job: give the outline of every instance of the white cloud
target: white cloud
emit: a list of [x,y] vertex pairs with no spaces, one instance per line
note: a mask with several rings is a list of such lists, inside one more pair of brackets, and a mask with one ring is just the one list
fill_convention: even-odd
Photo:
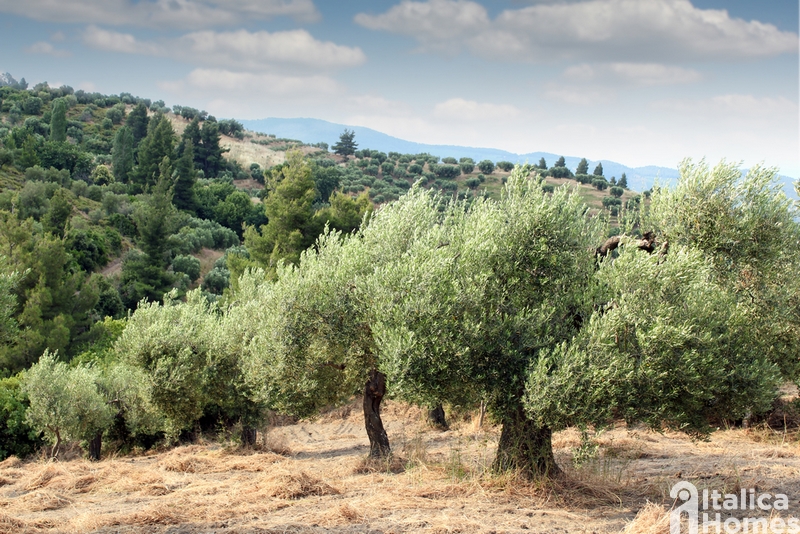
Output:
[[671,85],[692,83],[700,80],[702,76],[698,71],[691,69],[654,63],[604,63],[591,65],[585,63],[568,67],[564,72],[564,77],[570,81],[579,82],[590,82],[612,84],[618,84],[622,83],[639,86]]
[[224,93],[229,96],[234,95],[246,96],[252,98],[274,97],[299,98],[325,96],[329,96],[337,92],[340,88],[336,81],[331,78],[321,75],[307,76],[287,76],[269,73],[255,73],[237,72],[221,69],[194,69],[185,80],[174,82],[163,82],[158,84],[164,89],[174,93],[181,94],[187,91],[205,94],[217,94]]
[[269,64],[280,63],[298,66],[328,69],[332,68],[357,66],[365,61],[366,57],[360,48],[354,48],[317,40],[305,30],[295,30],[271,33],[262,31],[252,33],[245,30],[231,32],[204,31],[191,33],[182,37],[169,49],[174,49],[176,54],[198,63],[258,70]]
[[770,56],[798,51],[797,33],[782,31],[770,24],[731,18],[726,10],[698,9],[688,0],[588,0],[577,2],[539,3],[519,9],[504,10],[492,21],[480,4],[467,0],[434,0],[419,2],[405,0],[381,15],[357,14],[354,21],[365,27],[409,36],[418,41],[424,50],[445,50],[451,52],[465,49],[485,58],[527,61],[544,61],[556,59],[596,59],[613,62],[646,63],[650,62]]
[[481,103],[461,98],[453,98],[441,103],[436,104],[433,111],[433,116],[438,119],[454,120],[459,121],[477,121],[510,120],[518,117],[521,111],[512,105],[502,105],[487,103]]
[[139,0],[24,0],[0,0],[0,12],[11,13],[41,21],[65,23],[82,23],[163,28],[199,28],[234,24],[253,19],[266,19],[278,16],[289,16],[302,21],[319,20],[319,14],[311,0]]
[[570,105],[579,106],[589,106],[607,103],[614,99],[615,93],[612,89],[599,85],[587,84],[583,83],[579,84],[567,84],[552,82],[544,87],[542,96],[548,100],[560,102]]
[[34,43],[25,49],[26,52],[30,54],[36,54],[51,55],[55,57],[68,57],[72,55],[70,51],[55,48],[51,43],[44,41],[40,41],[35,43]]
[[167,48],[155,43],[143,42],[138,41],[134,35],[130,34],[110,31],[99,28],[95,26],[89,26],[83,33],[83,42],[90,47],[106,51],[132,54],[155,55],[165,55]]
[[448,51],[455,51],[460,48],[459,41],[466,36],[483,31],[490,23],[487,12],[482,5],[468,0],[431,0],[427,2],[414,2],[405,0],[382,15],[356,14],[355,21],[359,24],[372,30],[383,30],[402,35],[410,35],[419,41],[423,47]]
[[155,42],[137,40],[134,35],[110,31],[91,26],[83,34],[84,43],[94,48],[115,52],[169,57],[200,65],[257,71],[276,66],[296,68],[330,69],[360,65],[366,58],[361,49],[338,45],[328,41],[319,41],[304,30],[296,30],[270,33],[265,31],[251,32],[244,30],[229,32],[199,31],[187,34],[177,39]]

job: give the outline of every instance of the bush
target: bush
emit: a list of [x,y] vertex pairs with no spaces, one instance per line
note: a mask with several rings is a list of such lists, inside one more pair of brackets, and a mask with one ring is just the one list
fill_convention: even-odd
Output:
[[576,182],[577,181],[582,184],[589,184],[593,181],[593,176],[585,174],[579,174],[575,175]]
[[199,278],[201,268],[199,259],[188,255],[177,255],[172,262],[173,271],[177,273],[183,273],[187,275],[192,283]]
[[442,163],[447,164],[455,165],[459,163],[455,158],[451,157],[446,157],[442,158]]
[[382,163],[380,167],[382,172],[384,176],[388,176],[393,174],[395,168],[394,164],[388,161]]
[[625,190],[621,187],[615,186],[609,189],[609,193],[613,196],[618,198],[622,196]]
[[206,276],[203,281],[202,287],[204,290],[217,295],[222,295],[224,291],[230,284],[230,271],[224,267],[214,267]]
[[495,171],[495,166],[493,162],[489,160],[484,160],[477,164],[479,170],[484,174],[491,174]]
[[0,461],[12,455],[23,458],[33,453],[44,444],[38,432],[26,422],[26,411],[29,405],[28,397],[22,390],[20,386],[20,375],[0,380]]
[[458,177],[461,173],[461,168],[456,165],[433,165],[432,168],[433,172],[438,176],[444,178],[454,178]]
[[460,167],[463,174],[470,174],[474,171],[475,165],[471,163],[467,162],[462,162],[461,164],[460,162]]
[[555,189],[555,186],[552,184],[544,184],[542,187],[543,192],[548,193],[553,193]]
[[501,162],[497,162],[496,166],[500,169],[505,172],[509,172],[514,168],[514,164],[508,161],[499,161]]
[[481,182],[479,178],[475,177],[474,177],[466,179],[465,181],[465,185],[471,189],[473,189],[479,186]]
[[423,167],[420,165],[416,163],[409,165],[407,169],[408,173],[419,175],[423,174]]
[[607,189],[609,184],[606,180],[602,179],[595,179],[592,181],[592,185],[597,189],[601,191]]

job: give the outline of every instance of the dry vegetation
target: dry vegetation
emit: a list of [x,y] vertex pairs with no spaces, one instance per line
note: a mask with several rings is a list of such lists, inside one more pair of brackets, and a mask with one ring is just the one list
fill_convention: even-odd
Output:
[[742,487],[789,494],[795,516],[800,506],[800,443],[797,435],[764,428],[719,431],[707,442],[692,442],[682,435],[617,428],[597,436],[598,455],[579,468],[572,467],[573,452],[580,444],[579,434],[571,430],[557,434],[555,444],[558,460],[568,473],[566,479],[549,483],[525,483],[512,476],[492,476],[488,471],[498,435],[497,428],[477,428],[477,419],[454,420],[451,431],[441,432],[428,428],[419,409],[387,401],[384,415],[396,455],[390,462],[366,461],[368,446],[357,401],[313,421],[271,428],[255,449],[242,449],[228,442],[205,442],[133,457],[109,457],[95,464],[77,457],[54,463],[41,460],[23,462],[13,457],[0,464],[0,533],[75,532],[221,533],[246,532],[531,532],[659,534],[668,532],[669,487],[680,479],[687,479],[704,488],[732,491]]

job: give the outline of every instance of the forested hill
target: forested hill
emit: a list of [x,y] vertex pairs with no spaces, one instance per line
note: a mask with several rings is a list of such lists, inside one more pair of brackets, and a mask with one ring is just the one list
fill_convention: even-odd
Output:
[[[386,152],[415,153],[425,152],[456,157],[469,157],[479,160],[487,159],[496,162],[504,160],[516,163],[536,162],[543,158],[548,161],[556,160],[560,155],[546,152],[534,152],[518,154],[495,148],[468,147],[451,145],[436,145],[420,143],[397,138],[366,127],[340,124],[312,118],[267,118],[263,119],[241,121],[246,128],[253,131],[274,134],[278,136],[300,140],[306,143],[324,142],[332,145],[345,128],[354,131],[361,147],[366,147]],[[678,169],[653,165],[638,167],[632,167],[607,159],[595,160],[589,159],[592,168],[601,162],[607,176],[620,176],[625,172],[630,189],[637,191],[651,190],[656,180],[660,183],[674,185],[679,175]],[[798,198],[793,185],[797,177],[780,176],[784,191],[790,198]],[[582,157],[564,156],[567,167],[575,169]]]
[[[360,147],[375,149],[386,152],[415,153],[424,152],[441,156],[466,157],[473,158],[477,161],[487,159],[495,162],[502,161],[510,161],[514,163],[538,162],[542,157],[547,161],[555,161],[560,155],[541,151],[518,154],[494,148],[426,144],[402,139],[365,127],[345,125],[312,118],[268,118],[256,120],[245,120],[241,121],[246,128],[253,131],[274,134],[280,137],[297,139],[307,143],[324,142],[332,145],[345,128],[354,131]],[[631,190],[642,191],[652,188],[657,177],[662,183],[674,184],[677,179],[678,169],[656,166],[630,167],[620,163],[604,159],[603,160],[587,160],[593,168],[601,162],[607,176],[620,176],[625,172]],[[565,164],[575,170],[582,157],[565,156]]]

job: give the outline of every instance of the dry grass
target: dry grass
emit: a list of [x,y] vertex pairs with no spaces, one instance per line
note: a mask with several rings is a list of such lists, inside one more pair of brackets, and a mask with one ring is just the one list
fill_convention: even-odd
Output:
[[0,533],[146,533],[321,532],[494,532],[663,533],[670,488],[677,480],[690,480],[700,487],[729,491],[748,487],[789,494],[791,503],[800,502],[800,442],[753,441],[753,429],[720,431],[708,442],[692,442],[681,435],[615,428],[597,437],[598,455],[577,468],[572,465],[573,450],[581,443],[577,431],[560,432],[554,438],[555,453],[565,477],[551,481],[526,481],[512,474],[496,475],[490,470],[499,430],[486,423],[482,429],[472,425],[469,417],[452,422],[452,429],[443,433],[426,427],[424,410],[387,401],[383,414],[395,455],[388,461],[367,461],[368,446],[358,400],[313,421],[275,426],[260,435],[258,446],[251,448],[207,442],[142,455],[108,459],[93,463],[77,458],[53,462],[9,458],[0,465]]
[[623,531],[623,534],[669,534],[670,528],[670,519],[669,514],[665,508],[654,503],[648,502],[639,512],[636,516],[633,521],[628,524]]

